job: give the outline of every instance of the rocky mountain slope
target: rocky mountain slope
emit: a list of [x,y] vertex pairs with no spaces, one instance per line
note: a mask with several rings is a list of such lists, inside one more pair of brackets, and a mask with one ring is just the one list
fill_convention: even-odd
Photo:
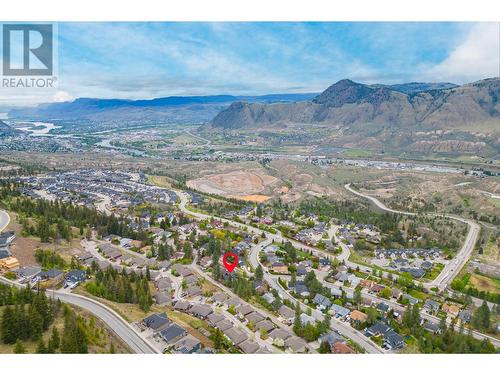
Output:
[[412,150],[433,151],[447,150],[462,152],[466,150],[473,152],[487,149],[492,152],[500,146],[500,104],[498,100],[500,93],[500,78],[492,78],[456,87],[416,92],[408,94],[392,87],[377,85],[370,86],[342,79],[311,100],[297,103],[283,103],[271,104],[236,102],[218,114],[209,125],[215,129],[242,131],[246,129],[272,129],[279,131],[297,129],[312,129],[325,126],[331,129],[328,144],[343,145],[347,144],[351,147],[366,147],[376,149],[385,149],[388,145],[400,147],[412,146]]
[[404,128],[453,129],[467,129],[471,126],[477,126],[484,130],[484,125],[492,131],[500,131],[500,106],[498,100],[500,93],[500,79],[489,79],[450,89],[425,91],[410,95],[387,87],[374,87],[347,80],[340,81],[331,86],[311,101],[298,103],[289,103],[269,104],[236,102],[216,116],[212,122],[213,127],[228,128],[239,128],[272,124],[282,122],[313,123],[328,123],[334,125],[367,125],[371,124],[389,126],[393,125]]

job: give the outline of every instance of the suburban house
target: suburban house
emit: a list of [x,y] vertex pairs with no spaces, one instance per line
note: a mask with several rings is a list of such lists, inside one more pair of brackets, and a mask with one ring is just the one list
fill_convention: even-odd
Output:
[[170,345],[174,343],[182,337],[186,336],[187,332],[185,329],[174,323],[169,326],[165,329],[160,332],[160,335],[165,342]]
[[189,313],[202,319],[204,319],[210,315],[213,311],[212,307],[208,305],[204,304],[194,304],[189,311]]
[[284,274],[288,273],[288,266],[283,263],[279,262],[276,262],[272,264],[272,268],[271,268],[274,273]]
[[458,315],[460,311],[460,309],[457,305],[447,304],[446,303],[442,305],[441,310],[447,314],[450,318],[456,318]]
[[347,317],[350,313],[350,310],[344,307],[337,304],[332,304],[330,310],[330,314],[335,317],[338,318],[343,319]]
[[424,304],[423,309],[427,312],[431,314],[433,314],[439,311],[440,308],[440,304],[437,302],[433,300],[429,299],[427,299]]
[[365,322],[367,319],[367,315],[364,313],[358,310],[355,310],[350,313],[350,317],[352,321],[357,322]]
[[65,276],[65,286],[75,286],[82,282],[86,281],[86,271],[84,270],[70,270]]
[[427,321],[423,324],[423,328],[433,334],[440,334],[441,332],[439,325],[428,321]]
[[330,299],[318,293],[314,298],[313,301],[317,306],[319,310],[324,310],[330,307],[332,303],[331,303]]
[[244,332],[234,327],[233,327],[223,332],[225,333],[224,334],[228,339],[232,341],[234,345],[238,345],[248,339],[248,335]]
[[160,291],[156,293],[155,293],[153,297],[157,305],[162,306],[171,305],[172,301],[172,297],[170,293],[171,292]]
[[335,342],[332,346],[331,351],[332,349],[332,353],[337,354],[355,354],[355,353],[354,349],[353,349],[344,342]]
[[245,354],[252,354],[256,352],[259,348],[259,345],[256,343],[252,341],[248,340],[245,341],[240,343],[238,346],[242,351]]
[[183,354],[190,354],[198,352],[201,348],[202,346],[200,341],[192,336],[189,335],[179,340],[174,346],[174,350],[176,353]]
[[279,315],[280,315],[287,324],[291,324],[293,322],[295,315],[295,314],[294,310],[289,307],[285,305],[282,305],[278,310]]
[[37,266],[26,266],[18,269],[16,272],[17,277],[23,281],[27,281],[29,282],[41,273],[41,267]]
[[39,276],[41,281],[50,281],[54,283],[54,284],[59,282],[62,281],[63,277],[63,272],[60,270],[53,268],[46,271],[42,271]]
[[468,310],[461,310],[458,315],[458,319],[459,318],[461,322],[465,324],[470,322],[472,317],[472,313]]
[[155,332],[160,331],[166,328],[170,323],[170,321],[167,316],[166,313],[157,313],[149,316],[143,319],[142,323],[143,327],[151,329]]

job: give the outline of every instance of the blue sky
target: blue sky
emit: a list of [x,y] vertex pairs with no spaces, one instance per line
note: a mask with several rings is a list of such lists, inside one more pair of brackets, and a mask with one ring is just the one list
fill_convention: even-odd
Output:
[[58,28],[58,47],[59,84],[58,91],[32,101],[58,101],[81,97],[148,98],[173,95],[244,94],[258,94],[292,92],[318,92],[344,77],[366,83],[397,83],[413,81],[448,81],[463,83],[498,75],[499,24],[455,23],[59,23]]

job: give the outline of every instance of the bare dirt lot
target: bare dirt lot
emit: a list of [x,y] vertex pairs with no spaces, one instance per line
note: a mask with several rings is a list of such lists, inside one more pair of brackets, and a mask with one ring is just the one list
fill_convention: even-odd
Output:
[[199,191],[211,194],[215,194],[227,197],[237,197],[241,199],[247,198],[247,200],[257,199],[258,200],[266,200],[271,198],[265,194],[259,194],[264,192],[273,185],[278,183],[278,179],[272,176],[266,174],[262,171],[257,169],[255,170],[242,170],[231,172],[204,176],[196,179],[188,180],[187,185],[188,187]]

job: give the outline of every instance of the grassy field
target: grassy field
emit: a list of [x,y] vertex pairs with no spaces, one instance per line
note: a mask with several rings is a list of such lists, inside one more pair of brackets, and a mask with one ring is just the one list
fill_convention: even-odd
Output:
[[473,286],[480,291],[486,291],[494,293],[500,294],[500,280],[481,275],[473,273],[470,278],[469,283]]
[[165,176],[152,175],[148,175],[148,182],[154,185],[165,188],[170,188],[172,187],[171,183],[171,179]]
[[358,149],[348,149],[342,152],[343,156],[348,157],[354,157],[352,158],[359,157],[369,157],[373,155],[373,152],[368,150]]

